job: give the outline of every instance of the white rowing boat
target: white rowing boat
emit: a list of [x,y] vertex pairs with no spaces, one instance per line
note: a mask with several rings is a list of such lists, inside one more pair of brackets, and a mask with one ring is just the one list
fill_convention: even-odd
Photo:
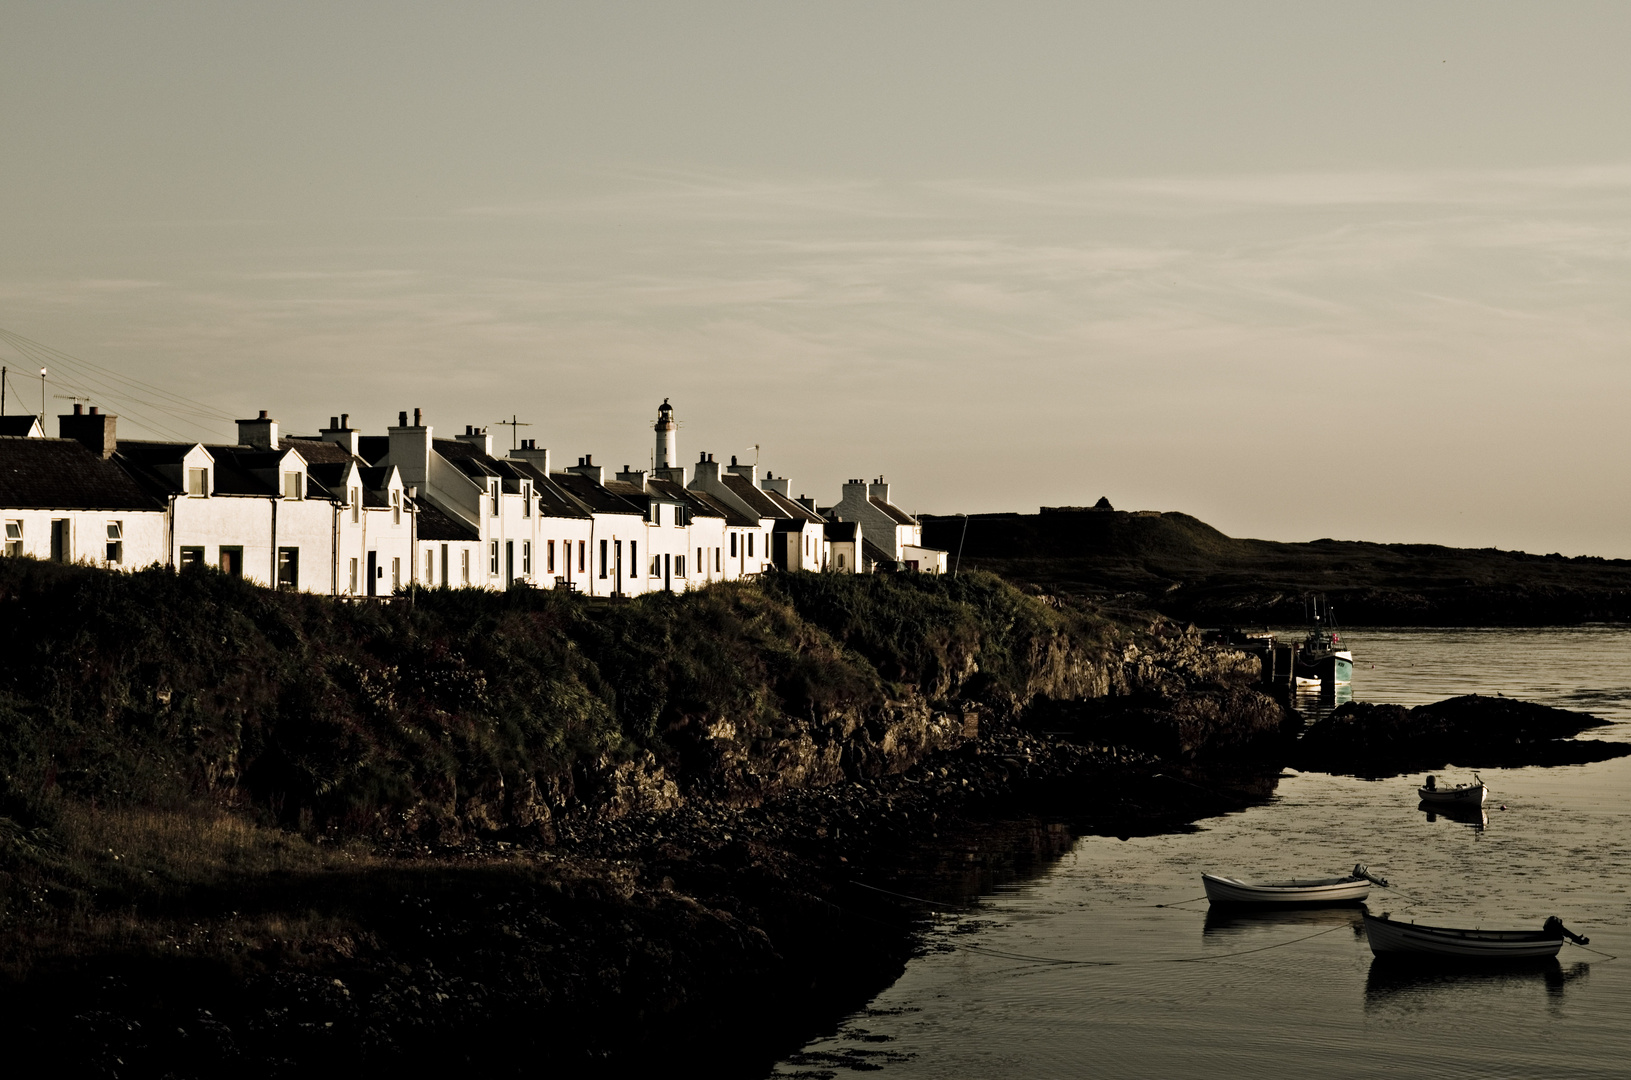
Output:
[[1365,912],[1364,926],[1373,953],[1379,957],[1432,957],[1482,961],[1529,960],[1555,957],[1566,938],[1582,945],[1589,944],[1589,939],[1568,931],[1557,917],[1549,917],[1540,930],[1494,930],[1433,927],[1395,921],[1386,913],[1378,916]]
[[1487,789],[1480,777],[1475,775],[1475,782],[1447,787],[1438,787],[1435,776],[1430,775],[1426,777],[1426,783],[1417,789],[1420,799],[1423,804],[1468,808],[1481,806],[1487,797]]
[[1365,900],[1373,884],[1385,886],[1387,881],[1371,876],[1364,864],[1356,864],[1353,873],[1343,877],[1256,883],[1205,873],[1201,877],[1210,904],[1307,905],[1354,903]]

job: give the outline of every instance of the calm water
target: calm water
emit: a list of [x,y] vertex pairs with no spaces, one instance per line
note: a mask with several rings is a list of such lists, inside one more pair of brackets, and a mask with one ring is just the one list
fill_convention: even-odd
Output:
[[[1315,774],[1286,774],[1270,804],[1200,822],[1196,832],[1127,840],[1087,836],[1041,877],[977,898],[965,912],[941,916],[928,938],[929,951],[865,1009],[775,1068],[774,1076],[847,1076],[879,1070],[885,1077],[1207,1077],[1257,1075],[1508,1077],[1626,1077],[1631,1062],[1631,758],[1578,767],[1481,771],[1491,790],[1487,827],[1434,818],[1417,811],[1413,776],[1373,782]],[[1596,736],[1631,742],[1631,631],[1615,627],[1562,630],[1354,630],[1356,699],[1417,704],[1465,693],[1497,693],[1592,712],[1616,724]],[[1395,890],[1373,890],[1370,907],[1428,923],[1536,927],[1554,912],[1614,960],[1566,944],[1555,969],[1486,975],[1395,974],[1376,967],[1353,912],[1340,909],[1221,920],[1202,902],[1158,907],[1199,896],[1202,869],[1256,877],[1340,873],[1360,860],[1393,881]]]

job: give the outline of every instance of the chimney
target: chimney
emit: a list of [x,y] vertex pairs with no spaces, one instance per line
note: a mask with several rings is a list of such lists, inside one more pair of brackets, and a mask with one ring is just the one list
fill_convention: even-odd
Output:
[[869,497],[878,499],[883,502],[890,503],[890,486],[881,474],[876,481],[869,485],[867,493]]
[[590,479],[597,484],[604,485],[604,467],[592,464],[592,455],[584,455],[580,460],[578,466],[568,467],[567,472],[586,477]]
[[401,424],[388,428],[389,448],[387,458],[377,464],[393,465],[398,468],[403,485],[428,489],[428,476],[433,430],[430,426],[421,424],[422,416],[420,409],[414,409],[415,424],[407,425],[408,413],[404,411],[399,413]]
[[279,449],[279,435],[278,422],[269,418],[267,410],[260,410],[258,418],[237,421],[239,443],[262,451]]
[[354,456],[359,455],[360,433],[349,427],[349,414],[341,414],[337,417],[331,417],[330,426],[319,431],[321,440],[337,444],[346,449],[348,453]]
[[459,441],[475,448],[486,456],[493,456],[492,439],[486,428],[477,428],[471,425],[466,425],[465,432],[461,435],[454,436]]
[[790,480],[785,477],[776,478],[768,469],[759,486],[764,490],[774,492],[785,498],[790,496]]
[[733,474],[744,477],[753,485],[758,486],[757,465],[738,465],[736,456],[733,455],[728,471]]
[[688,486],[695,489],[707,491],[717,489],[720,485],[720,465],[714,461],[711,454],[703,453],[695,467],[694,478]]
[[526,461],[533,465],[547,477],[550,472],[550,450],[538,448],[534,439],[523,440],[520,449],[511,451],[509,457]]
[[815,498],[802,495],[795,500],[802,506],[813,513],[816,512]]
[[855,502],[864,503],[868,500],[867,485],[863,479],[850,479],[843,485],[841,503],[848,503]]
[[59,415],[59,437],[78,441],[105,459],[110,458],[116,448],[116,416],[111,414],[101,414],[93,407],[88,415],[84,413],[81,405],[76,403],[72,414]]
[[631,484],[644,492],[647,488],[647,473],[643,470],[631,470],[626,464],[624,469],[616,474],[615,478],[619,481]]

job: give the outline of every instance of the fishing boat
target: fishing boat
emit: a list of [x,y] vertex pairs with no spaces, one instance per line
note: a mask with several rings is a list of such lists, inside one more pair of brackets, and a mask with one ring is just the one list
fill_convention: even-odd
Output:
[[1566,938],[1580,945],[1589,944],[1589,939],[1569,931],[1557,916],[1549,917],[1540,930],[1503,930],[1465,929],[1425,926],[1393,920],[1387,912],[1378,916],[1365,912],[1364,927],[1373,953],[1379,957],[1433,957],[1483,961],[1531,960],[1555,957]]
[[1312,613],[1314,627],[1293,652],[1292,671],[1294,682],[1301,685],[1337,686],[1352,683],[1353,654],[1343,643],[1335,625],[1334,613],[1328,604],[1322,606],[1321,598],[1314,598]]
[[1363,864],[1356,864],[1352,874],[1343,877],[1256,883],[1205,873],[1201,877],[1210,904],[1283,905],[1314,905],[1356,903],[1365,900],[1372,885],[1387,886],[1386,880],[1371,875]]
[[1487,787],[1476,773],[1473,782],[1445,787],[1438,786],[1436,776],[1427,775],[1424,785],[1417,789],[1421,802],[1430,807],[1448,807],[1471,808],[1481,807],[1487,796]]

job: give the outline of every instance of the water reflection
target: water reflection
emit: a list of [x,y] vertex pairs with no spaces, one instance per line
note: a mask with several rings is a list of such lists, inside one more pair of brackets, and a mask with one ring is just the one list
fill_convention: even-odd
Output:
[[1292,695],[1292,705],[1310,724],[1325,717],[1341,705],[1353,700],[1353,688],[1351,683],[1332,684],[1326,682],[1316,685],[1305,684],[1296,686]]
[[1484,807],[1458,807],[1441,804],[1436,805],[1423,802],[1417,808],[1425,814],[1427,822],[1435,822],[1441,817],[1447,820],[1464,824],[1481,833],[1488,827],[1488,813]]
[[1207,911],[1202,931],[1203,939],[1233,937],[1254,929],[1300,929],[1309,933],[1346,924],[1352,927],[1356,933],[1363,934],[1362,906],[1349,904],[1340,906],[1263,908],[1214,906]]
[[1376,958],[1370,967],[1365,990],[1366,1010],[1380,1009],[1413,1012],[1440,1006],[1465,1005],[1470,995],[1513,994],[1528,993],[1530,988],[1543,989],[1548,1005],[1560,1004],[1566,988],[1590,974],[1589,962],[1560,963],[1556,958],[1487,966],[1404,963]]

